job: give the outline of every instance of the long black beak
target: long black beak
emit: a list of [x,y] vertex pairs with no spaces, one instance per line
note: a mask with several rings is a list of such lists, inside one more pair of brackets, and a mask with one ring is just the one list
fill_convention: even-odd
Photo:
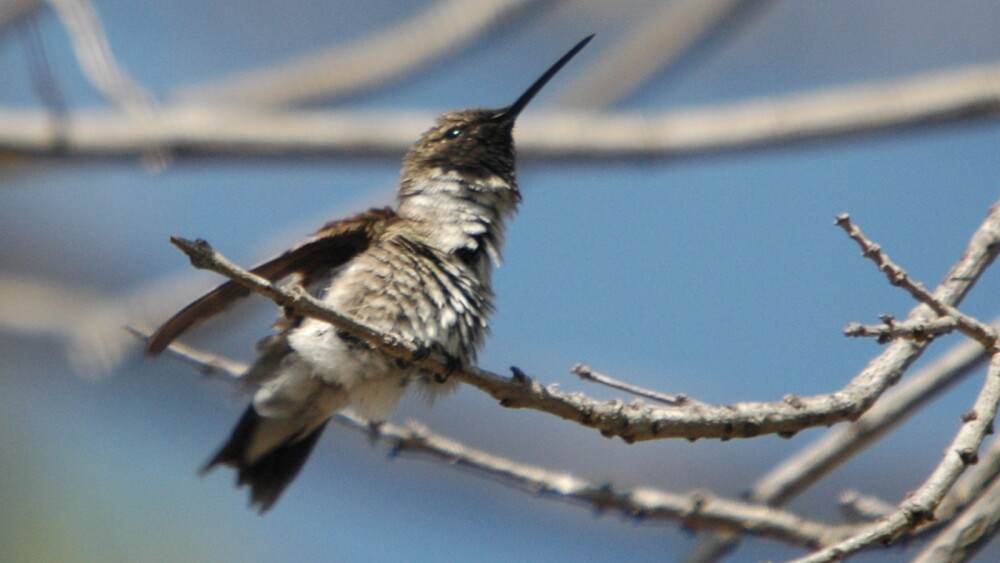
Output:
[[581,50],[592,40],[595,34],[591,34],[579,42],[568,52],[554,64],[539,78],[511,105],[499,112],[493,119],[497,121],[512,123],[533,98],[547,83],[553,76],[557,73]]

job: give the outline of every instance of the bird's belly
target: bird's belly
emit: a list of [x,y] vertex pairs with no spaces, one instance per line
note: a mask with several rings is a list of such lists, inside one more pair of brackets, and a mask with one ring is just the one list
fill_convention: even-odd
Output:
[[294,361],[304,363],[312,374],[327,383],[343,389],[347,392],[348,403],[359,411],[362,416],[371,420],[384,420],[394,411],[405,390],[408,381],[418,374],[413,368],[400,365],[393,359],[348,336],[342,336],[329,324],[309,319],[289,337],[289,343],[296,352]]
[[[469,362],[485,328],[485,311],[480,313],[451,280],[425,279],[415,273],[417,264],[388,269],[380,262],[374,266],[363,262],[348,267],[328,288],[324,301],[342,313],[379,331],[418,346],[436,349],[464,362]],[[296,352],[297,361],[304,362],[316,377],[347,390],[350,403],[369,419],[380,420],[391,414],[410,381],[417,378],[426,379],[427,374],[375,349],[363,341],[341,331],[329,324],[315,319],[306,319],[289,337],[289,343]]]
[[399,371],[399,367],[386,355],[373,351],[370,346],[363,342],[339,331],[331,325],[314,319],[307,319],[289,337],[289,343],[301,359],[311,366],[314,373],[329,383],[351,387],[363,378],[380,378]]

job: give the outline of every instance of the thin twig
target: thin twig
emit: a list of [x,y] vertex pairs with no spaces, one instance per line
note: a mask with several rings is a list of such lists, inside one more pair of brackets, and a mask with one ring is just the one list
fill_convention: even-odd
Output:
[[907,338],[920,341],[930,339],[936,336],[953,332],[958,326],[958,322],[951,316],[934,319],[916,319],[904,322],[898,322],[890,316],[883,315],[883,324],[877,325],[863,325],[859,323],[850,323],[844,329],[845,336],[856,337],[875,337],[879,343],[886,343],[895,338]]
[[669,405],[675,406],[697,402],[682,393],[671,395],[647,389],[615,379],[611,377],[593,370],[585,364],[575,364],[570,371],[585,381],[589,381],[638,396]]
[[[194,368],[204,375],[221,375],[235,381],[241,379],[249,367],[247,364],[218,355],[202,351],[178,342],[174,342],[165,350],[169,355]],[[151,332],[145,328],[128,325],[125,330],[144,344],[150,338]]]
[[54,143],[61,144],[69,128],[68,107],[64,93],[57,76],[53,71],[45,45],[38,27],[38,18],[32,15],[23,20],[18,27],[18,34],[24,49],[33,88],[35,95],[47,112],[52,123]]
[[[524,153],[550,157],[631,158],[639,156],[677,157],[713,154],[723,151],[766,147],[798,142],[903,130],[908,127],[960,121],[996,119],[1000,114],[1000,65],[964,68],[875,84],[856,85],[740,103],[655,114],[609,113],[567,113],[533,116],[518,125],[518,147]],[[434,119],[434,115],[383,111],[377,114],[322,110],[271,112],[232,107],[195,107],[174,105],[157,108],[160,120],[155,128],[139,118],[96,109],[73,111],[65,147],[55,144],[51,125],[43,112],[10,108],[0,109],[0,149],[44,156],[64,147],[70,154],[93,156],[119,156],[159,147],[206,153],[291,155],[370,154],[398,157]]]
[[892,285],[903,288],[918,301],[928,306],[942,317],[952,317],[957,325],[956,328],[988,349],[994,348],[997,341],[997,333],[990,327],[972,317],[966,315],[953,306],[941,302],[921,283],[913,278],[901,267],[892,261],[879,245],[870,240],[850,218],[848,214],[844,213],[837,216],[835,224],[840,227],[861,247],[863,256],[871,260],[887,278]]
[[11,330],[21,334],[52,337],[65,344],[69,362],[81,376],[96,379],[108,374],[127,356],[134,342],[121,330],[124,325],[130,323],[151,323],[169,313],[169,303],[165,303],[163,297],[172,293],[190,297],[191,281],[190,276],[142,286],[137,292],[120,288],[112,295],[78,285],[59,282],[40,276],[16,276],[0,272],[0,329]]

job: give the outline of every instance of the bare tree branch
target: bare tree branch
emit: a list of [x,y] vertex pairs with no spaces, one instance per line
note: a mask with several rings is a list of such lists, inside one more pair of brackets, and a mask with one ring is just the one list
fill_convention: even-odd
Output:
[[984,491],[1000,474],[1000,440],[995,439],[986,451],[980,457],[979,461],[974,468],[970,469],[967,475],[960,480],[942,501],[935,513],[935,517],[941,521],[949,521],[958,513],[964,510],[974,501],[982,495]]
[[[154,130],[159,124],[154,96],[131,77],[115,59],[97,12],[89,0],[47,0],[54,8],[69,35],[78,61],[85,75],[93,86],[111,102],[115,104],[141,127]],[[161,170],[170,162],[169,154],[163,144],[146,146],[140,153],[144,164],[152,170]],[[68,114],[62,114],[56,139],[65,144],[72,128]]]
[[881,499],[871,496],[864,495],[856,491],[850,490],[841,494],[838,500],[841,510],[845,515],[848,521],[858,522],[859,521],[872,521],[890,514],[896,507]]
[[[243,377],[249,366],[241,362],[215,354],[205,352],[178,342],[174,342],[165,350],[169,355],[194,368],[204,375],[210,376],[215,375],[225,376],[229,381],[238,381]],[[146,328],[133,325],[128,325],[123,328],[135,338],[144,343],[150,339],[151,331]]]
[[927,563],[943,561],[962,561],[971,557],[996,535],[1000,521],[1000,481],[995,481],[976,502],[957,519],[922,552],[913,561],[917,563]]
[[933,309],[940,316],[954,319],[956,328],[988,349],[993,348],[997,341],[997,334],[992,328],[965,314],[952,306],[939,302],[923,284],[911,278],[903,268],[896,264],[882,251],[881,247],[870,240],[864,234],[850,219],[849,215],[845,213],[837,217],[835,224],[843,229],[861,247],[863,256],[873,261],[886,276],[891,284],[903,288],[917,300]]
[[[848,536],[857,526],[837,525],[811,520],[787,511],[716,497],[706,492],[680,494],[649,488],[618,490],[608,483],[596,484],[564,472],[558,472],[519,462],[474,448],[432,432],[422,425],[412,421],[405,426],[383,423],[372,425],[367,420],[348,412],[339,412],[333,418],[340,424],[388,444],[394,456],[405,453],[423,455],[442,462],[447,466],[467,469],[523,491],[556,499],[579,503],[601,512],[613,510],[629,517],[644,521],[665,520],[679,521],[689,529],[718,529],[739,531],[778,539],[794,545],[818,547]],[[239,362],[174,342],[166,349],[169,354],[204,374],[222,376],[230,383],[240,383],[247,366]],[[150,331],[128,326],[129,333],[144,343],[149,337]]]
[[996,535],[1000,521],[1000,479],[996,479],[984,490],[979,491],[974,497],[969,498],[975,501],[952,521],[941,532],[913,561],[917,563],[927,563],[945,561],[961,561],[968,560]]
[[151,111],[153,96],[129,76],[115,59],[98,15],[89,0],[47,0],[55,9],[70,36],[78,62],[91,84],[109,100],[124,109],[144,113]]
[[596,484],[564,472],[557,472],[519,462],[470,447],[432,432],[413,421],[405,427],[382,423],[373,427],[361,418],[343,413],[337,415],[338,422],[362,432],[373,433],[377,438],[390,444],[394,454],[409,452],[429,456],[448,465],[469,469],[479,475],[486,476],[527,492],[580,503],[602,512],[612,510],[641,521],[664,520],[678,521],[690,529],[710,528],[732,530],[775,538],[794,545],[814,547],[830,543],[833,539],[846,536],[857,527],[832,525],[812,520],[787,512],[717,497],[705,492],[678,494],[650,488],[619,490],[608,483]]
[[[973,372],[986,358],[985,350],[976,342],[968,340],[955,346],[939,358],[892,389],[862,417],[850,425],[830,430],[820,438],[797,453],[785,459],[753,484],[747,496],[748,500],[779,506],[786,504],[844,463],[873,444],[906,421],[929,401]],[[731,534],[708,534],[684,559],[690,563],[715,561],[735,548],[740,539]],[[947,498],[942,504],[942,510],[947,503]]]
[[284,105],[353,94],[374,88],[417,71],[434,60],[455,52],[483,36],[487,32],[543,1],[536,0],[440,0],[424,11],[397,25],[381,30],[345,46],[337,46],[276,63],[266,68],[249,71],[178,89],[172,97],[180,102],[213,103],[231,103],[237,105]]
[[967,467],[977,461],[979,448],[986,435],[991,431],[1000,399],[1000,353],[993,353],[984,384],[968,416],[963,417],[963,424],[945,453],[944,458],[924,483],[906,498],[894,512],[855,536],[795,560],[799,563],[818,563],[836,560],[878,543],[889,541],[911,529],[933,519],[934,510]]
[[[849,426],[830,431],[823,437],[798,453],[788,458],[758,480],[750,489],[749,498],[770,505],[781,505],[788,502],[852,456],[866,448],[905,420],[927,401],[949,385],[968,374],[987,356],[980,343],[971,341],[957,346],[932,364],[904,382],[857,421]],[[987,219],[972,237],[963,257],[946,275],[944,285],[970,271],[980,271],[991,263],[996,255],[985,249],[999,242],[1000,216],[1000,205],[995,204],[991,209]],[[719,534],[704,537],[685,559],[690,563],[714,561],[735,547],[739,540],[736,536]],[[912,311],[906,324],[932,319],[933,313],[923,304]],[[902,345],[903,341],[897,340],[881,356],[886,356],[893,347]],[[912,344],[922,350],[927,341]],[[934,296],[940,295],[943,287],[939,287]],[[952,302],[956,304],[962,299],[957,296]]]
[[[897,340],[842,390],[829,394],[810,397],[787,396],[783,401],[764,403],[738,403],[720,406],[697,404],[677,406],[649,406],[637,401],[626,405],[619,401],[599,402],[579,393],[566,393],[553,386],[543,386],[517,370],[511,379],[471,367],[452,373],[448,359],[431,355],[408,342],[402,342],[342,316],[299,288],[293,291],[277,287],[226,260],[203,241],[191,242],[175,237],[171,240],[189,256],[196,267],[211,269],[280,304],[329,323],[359,337],[392,355],[399,357],[433,373],[454,377],[487,393],[507,407],[536,409],[600,430],[606,436],[618,436],[627,442],[678,437],[691,439],[752,437],[770,433],[789,435],[804,428],[855,419],[864,413],[922,352],[926,344]],[[958,303],[1000,249],[1000,205],[995,205],[981,228],[974,236],[966,253],[934,294],[935,299],[945,304]],[[911,314],[912,319],[930,314],[926,306],[920,305]]]
[[900,425],[930,400],[974,371],[986,357],[985,351],[977,343],[969,341],[959,344],[926,367],[918,371],[884,396],[869,412],[852,424],[833,430],[798,453],[782,462],[755,483],[749,496],[756,501],[779,505],[786,503],[834,469]]
[[685,394],[670,395],[656,391],[642,388],[626,382],[620,381],[604,374],[595,371],[583,364],[577,364],[571,367],[571,372],[583,380],[593,382],[643,398],[674,406],[696,402]]
[[76,371],[85,377],[96,379],[107,374],[125,358],[134,342],[121,330],[127,323],[140,324],[151,323],[169,313],[173,305],[162,298],[167,293],[191,298],[192,281],[188,275],[164,280],[153,285],[143,286],[132,292],[121,290],[112,294],[39,277],[17,276],[0,273],[0,329],[15,331],[20,334],[54,337],[65,343],[69,361]]
[[[645,520],[662,519],[678,520],[689,529],[710,529],[750,533],[776,538],[794,545],[821,546],[850,532],[850,526],[833,526],[804,519],[794,514],[773,510],[761,513],[761,506],[716,498],[702,491],[685,495],[644,488],[618,492],[609,485],[596,485],[568,474],[538,468],[474,449],[430,432],[426,428],[412,423],[406,427],[383,423],[374,428],[358,417],[348,414],[339,414],[336,420],[347,427],[364,432],[388,443],[395,453],[409,452],[428,455],[451,466],[463,467],[526,491],[584,503],[601,511],[612,509],[628,516]],[[167,352],[205,374],[226,376],[227,380],[238,382],[246,368],[245,364],[173,342]],[[840,502],[860,520],[869,520],[884,516],[895,508],[879,500],[856,493],[844,493]],[[1000,441],[996,441],[975,470],[1000,467]],[[960,488],[956,486],[942,504],[936,516],[945,522],[949,519],[945,505]],[[971,500],[980,497],[981,487],[970,488],[959,495]],[[129,332],[141,340],[148,338],[148,330],[129,328]],[[978,518],[990,518],[989,508],[976,508]],[[973,343],[966,343],[963,348],[977,348]]]
[[864,325],[857,323],[849,323],[844,329],[844,335],[855,337],[875,337],[879,343],[885,344],[895,338],[907,338],[917,340],[926,340],[944,334],[952,333],[958,326],[958,321],[949,316],[935,319],[918,319],[908,322],[898,322],[890,315],[882,315],[883,324],[877,325]]
[[[1000,115],[1000,66],[993,65],[940,72],[889,82],[841,87],[809,93],[653,115],[566,113],[535,116],[518,125],[518,145],[522,152],[546,156],[626,158],[644,155],[671,157],[711,154],[719,151],[774,146],[796,141],[821,140],[845,136],[898,131],[908,127],[973,119],[993,119]],[[64,144],[58,144],[53,127],[43,112],[8,108],[0,110],[0,149],[31,154],[51,154],[59,148],[77,155],[100,156],[125,155],[160,147],[192,152],[273,154],[378,154],[398,157],[433,119],[433,115],[389,112],[370,114],[316,110],[278,113],[231,107],[168,106],[158,109],[156,126],[143,119],[102,110],[73,111]]]
[[17,32],[23,46],[33,89],[36,96],[48,113],[56,145],[61,144],[69,127],[67,116],[69,112],[66,100],[58,79],[52,69],[48,55],[38,27],[38,18],[32,14],[19,23]]
[[[677,437],[726,439],[776,433],[787,437],[804,428],[856,419],[789,459],[758,483],[746,503],[698,492],[682,495],[644,488],[626,490],[521,463],[465,446],[416,425],[371,427],[359,419],[342,415],[341,423],[387,441],[395,453],[412,452],[468,469],[520,489],[640,519],[665,519],[724,535],[757,534],[820,550],[800,560],[828,562],[881,543],[938,534],[920,560],[968,557],[994,536],[1000,516],[1000,440],[980,456],[981,443],[992,430],[1000,398],[1000,357],[996,331],[955,307],[1000,251],[1000,204],[996,205],[935,294],[913,279],[843,215],[837,222],[890,279],[922,303],[902,322],[885,316],[881,325],[850,325],[849,332],[894,342],[838,392],[810,397],[786,396],[783,401],[711,405],[634,386],[578,365],[574,370],[580,377],[663,404],[605,402],[542,385],[515,367],[510,378],[466,366],[454,373],[448,358],[372,330],[336,313],[299,287],[279,288],[232,264],[204,243],[174,239],[197,267],[215,270],[283,305],[333,324],[429,371],[474,385],[508,407],[544,411],[630,442]],[[493,27],[545,0],[440,0],[426,12],[354,44],[303,57],[283,68],[264,69],[177,92],[177,99],[232,105],[155,107],[153,99],[115,62],[90,0],[49,0],[68,30],[85,75],[119,110],[84,110],[56,121],[47,111],[0,110],[0,149],[32,155],[111,156],[175,150],[197,153],[321,154],[334,153],[399,155],[432,117],[413,114],[352,115],[323,111],[270,112],[258,107],[352,93],[398,78],[477,39]],[[1000,66],[989,65],[904,79],[658,115],[569,113],[548,115],[518,126],[521,151],[546,156],[629,158],[640,156],[685,156],[882,132],[956,121],[995,119],[1000,113]],[[871,497],[850,496],[844,505],[866,523],[852,526],[826,524],[777,508],[883,435],[943,389],[971,371],[988,354],[992,354],[984,385],[940,463],[919,489],[893,507]],[[624,40],[598,79],[613,89],[573,86],[586,106],[608,103],[641,82],[667,61],[649,54],[673,48],[672,57],[683,52],[734,9],[735,2],[684,3],[669,9],[689,12],[676,33],[663,33],[661,16]],[[59,295],[59,288],[0,278],[0,286],[16,288],[18,295],[0,294],[0,301],[16,301],[21,294],[46,300],[41,315],[24,302],[8,309],[0,321],[27,331],[51,332],[77,342],[90,334],[85,326],[68,327],[52,319],[69,312],[103,327],[120,322],[130,306],[103,298],[81,304],[80,295]],[[887,393],[936,336],[956,329],[974,339]],[[175,344],[172,354],[207,373],[238,381],[246,366]],[[0,6],[0,27],[32,11],[39,1],[15,0]],[[716,538],[707,544],[717,552],[736,543]],[[443,27],[451,32],[430,37],[418,31]],[[622,64],[641,57],[644,65]],[[145,330],[128,329],[141,339]]]
[[16,23],[36,10],[42,4],[42,0],[7,0],[4,2],[0,2],[0,30],[12,23]]

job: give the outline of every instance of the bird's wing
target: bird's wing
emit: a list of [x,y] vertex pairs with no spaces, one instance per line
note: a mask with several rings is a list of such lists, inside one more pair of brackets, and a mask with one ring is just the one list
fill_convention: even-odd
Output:
[[[314,279],[322,272],[327,272],[342,265],[367,248],[396,214],[389,208],[369,210],[347,219],[328,223],[305,242],[273,259],[263,263],[250,270],[255,274],[273,282],[298,273],[305,279]],[[155,355],[163,351],[170,343],[197,323],[223,311],[235,301],[249,295],[249,290],[232,281],[227,281],[191,303],[168,320],[149,338],[146,348],[148,354]]]

